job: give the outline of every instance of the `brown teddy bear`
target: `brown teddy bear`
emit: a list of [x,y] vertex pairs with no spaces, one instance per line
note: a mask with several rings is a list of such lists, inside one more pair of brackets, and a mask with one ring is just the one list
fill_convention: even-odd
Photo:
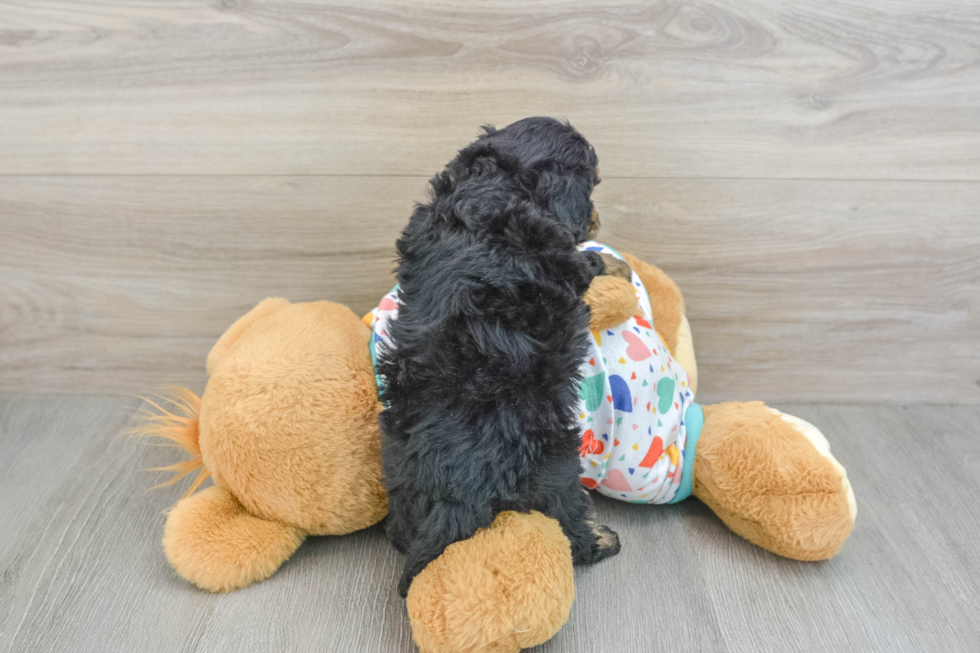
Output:
[[[359,319],[348,308],[327,301],[293,305],[282,299],[266,299],[235,323],[218,341],[206,360],[210,379],[200,400],[188,390],[176,389],[171,397],[174,409],[149,414],[137,433],[168,438],[191,452],[192,459],[164,469],[177,472],[171,483],[197,469],[197,479],[168,515],[163,541],[166,555],[177,572],[195,585],[211,591],[229,591],[268,577],[297,549],[307,535],[342,535],[377,523],[388,512],[381,472],[378,390],[369,345],[374,343],[375,314]],[[657,452],[667,468],[686,467],[689,491],[703,501],[737,534],[781,556],[816,561],[834,556],[852,529],[856,507],[844,468],[832,457],[827,442],[815,427],[757,402],[730,402],[703,407],[703,424],[686,465],[668,452]],[[472,538],[452,545],[417,577],[406,600],[415,640],[424,653],[456,651],[517,651],[549,640],[565,622],[575,596],[570,547],[556,521],[540,514],[506,512]],[[680,290],[661,270],[626,254],[637,283],[614,277],[597,277],[587,294],[595,337],[641,314],[638,287],[644,288],[650,326],[673,362],[686,372],[683,384],[692,394],[698,381],[693,346]],[[599,480],[583,478],[583,484],[613,493],[620,489],[619,479],[602,478],[601,445],[583,441],[583,461],[594,459]],[[625,410],[611,394],[608,409]],[[209,475],[214,486],[194,493]]]

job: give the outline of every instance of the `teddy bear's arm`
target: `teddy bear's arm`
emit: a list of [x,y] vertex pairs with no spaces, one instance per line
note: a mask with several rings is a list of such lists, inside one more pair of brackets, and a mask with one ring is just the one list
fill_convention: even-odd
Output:
[[632,284],[623,278],[607,275],[600,275],[593,279],[583,298],[584,302],[591,308],[590,327],[593,331],[599,331],[613,327],[624,322],[640,310]]
[[689,375],[691,379],[691,388],[694,392],[697,387],[697,367],[692,337],[689,324],[685,314],[685,306],[682,294],[672,279],[657,266],[644,262],[633,255],[625,252],[622,255],[641,279],[647,291],[651,303],[654,325],[658,333],[663,339],[671,353]]

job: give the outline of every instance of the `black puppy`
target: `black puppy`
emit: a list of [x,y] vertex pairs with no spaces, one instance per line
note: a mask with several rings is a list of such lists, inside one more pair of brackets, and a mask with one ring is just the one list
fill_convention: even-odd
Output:
[[575,563],[593,563],[620,551],[618,535],[594,522],[591,498],[579,482],[581,441],[574,414],[578,401],[579,368],[587,352],[589,313],[581,298],[594,276],[604,273],[604,261],[593,252],[577,252],[576,244],[591,236],[597,225],[590,196],[597,179],[597,158],[591,145],[568,124],[549,118],[527,118],[498,131],[490,127],[431,181],[430,201],[417,206],[398,243],[397,277],[402,305],[389,333],[393,348],[381,350],[378,367],[383,387],[383,463],[389,503],[387,534],[394,547],[408,556],[398,591],[404,598],[414,577],[451,543],[469,538],[503,510],[538,511],[558,519],[569,541]]

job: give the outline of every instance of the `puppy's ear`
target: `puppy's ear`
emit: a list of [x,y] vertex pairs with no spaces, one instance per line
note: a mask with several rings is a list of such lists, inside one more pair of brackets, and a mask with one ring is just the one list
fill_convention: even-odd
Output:
[[[495,143],[484,137],[461,150],[447,168],[454,179],[459,180],[467,178],[472,174],[498,168],[512,174],[518,173],[521,169],[520,163],[516,156],[505,152]],[[495,132],[487,132],[488,136]]]
[[560,222],[570,229],[577,242],[586,241],[592,221],[591,181],[587,176],[575,171],[567,171],[546,167],[535,171],[536,182],[534,188],[539,202],[557,216]]

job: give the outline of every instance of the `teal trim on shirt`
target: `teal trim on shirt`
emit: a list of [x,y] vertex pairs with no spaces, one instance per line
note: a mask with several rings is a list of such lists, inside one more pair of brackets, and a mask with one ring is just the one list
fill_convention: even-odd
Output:
[[677,503],[691,496],[693,488],[693,469],[696,452],[696,445],[704,424],[703,408],[694,401],[688,408],[684,417],[687,436],[684,453],[684,462],[680,485],[674,497],[668,503]]

